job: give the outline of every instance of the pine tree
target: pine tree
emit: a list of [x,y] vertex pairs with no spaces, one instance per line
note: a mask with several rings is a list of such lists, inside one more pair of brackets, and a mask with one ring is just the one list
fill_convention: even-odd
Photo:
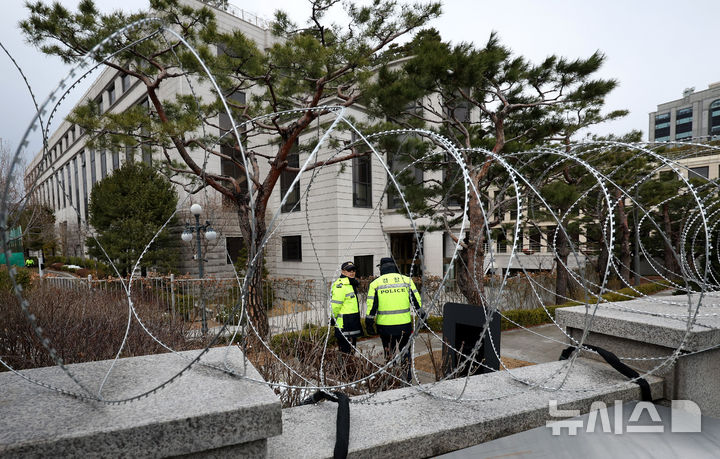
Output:
[[[605,59],[598,51],[586,59],[570,60],[552,55],[539,64],[533,64],[501,44],[497,34],[493,33],[482,48],[469,43],[453,45],[443,41],[437,31],[429,30],[420,34],[406,48],[413,57],[401,66],[382,68],[378,74],[378,83],[370,94],[370,104],[378,115],[386,116],[389,121],[405,126],[427,126],[448,137],[461,147],[462,158],[469,169],[470,180],[482,197],[472,196],[466,209],[469,221],[469,228],[464,240],[458,242],[462,245],[461,260],[464,267],[458,280],[465,296],[471,303],[482,304],[484,247],[489,228],[497,227],[502,221],[496,216],[514,205],[514,196],[527,196],[527,190],[516,189],[508,180],[508,172],[492,157],[476,150],[479,146],[520,165],[526,162],[521,155],[514,157],[509,154],[546,142],[566,131],[569,137],[571,124],[564,119],[566,114],[581,107],[592,115],[573,123],[578,126],[604,119],[599,113],[605,95],[616,86],[614,80],[595,79],[595,74]],[[443,171],[443,183],[424,183],[411,193],[426,198],[412,210],[434,219],[438,228],[451,228],[461,220],[451,207],[461,201],[457,197],[461,182],[447,178],[454,177],[452,161],[442,155],[434,155],[417,164],[426,170]]]
[[[384,51],[400,38],[418,29],[441,12],[439,3],[400,5],[395,0],[376,0],[369,5],[344,4],[348,18],[347,24],[329,24],[326,17],[328,10],[338,4],[337,0],[311,0],[312,14],[305,25],[299,27],[283,12],[276,13],[271,32],[279,39],[266,50],[259,50],[251,40],[238,31],[225,33],[218,30],[214,11],[209,7],[195,9],[177,0],[150,0],[152,13],[129,15],[119,12],[101,16],[91,0],[82,0],[75,14],[56,3],[51,7],[39,2],[28,5],[30,17],[21,24],[27,39],[48,54],[57,55],[67,62],[76,62],[104,38],[124,26],[144,17],[159,17],[194,47],[219,85],[236,122],[249,120],[260,115],[293,109],[312,109],[331,102],[348,108],[356,103],[376,67],[393,58]],[[236,206],[243,238],[250,247],[249,258],[257,260],[250,279],[247,311],[262,337],[270,332],[261,296],[262,257],[254,253],[266,235],[266,212],[269,199],[284,172],[297,172],[297,168],[289,165],[288,158],[295,150],[300,136],[328,112],[324,110],[299,111],[280,118],[270,117],[246,127],[242,134],[228,128],[229,135],[218,144],[217,132],[221,126],[218,120],[224,109],[217,92],[213,100],[198,103],[191,95],[169,100],[161,99],[159,88],[190,77],[207,83],[208,78],[195,56],[174,37],[136,41],[148,35],[147,31],[134,30],[116,38],[113,49],[127,48],[112,59],[101,63],[140,82],[146,90],[149,102],[147,107],[137,106],[121,114],[99,113],[97,105],[89,103],[74,112],[72,121],[83,127],[98,145],[176,150],[182,161],[167,161],[166,170],[175,175],[195,177],[193,191],[205,186],[212,187]],[[196,158],[206,154],[230,162],[236,174],[209,173]],[[274,137],[268,144],[275,152],[252,148],[245,150],[247,161],[242,160],[240,144],[258,137],[259,132]],[[358,157],[354,151],[327,162],[311,164],[308,170]],[[269,162],[269,172],[261,172],[259,162]],[[241,93],[253,95],[246,100],[237,96]]]
[[176,191],[169,181],[142,162],[128,161],[111,175],[96,183],[92,190],[89,205],[89,221],[96,233],[95,237],[88,237],[87,242],[90,255],[104,260],[107,256],[116,266],[121,275],[125,276],[130,273],[146,246],[155,238],[141,262],[141,268],[155,266],[167,270],[173,267],[177,259],[176,238],[172,237],[168,228],[175,224],[174,219],[155,237],[158,232],[174,213],[178,199]]

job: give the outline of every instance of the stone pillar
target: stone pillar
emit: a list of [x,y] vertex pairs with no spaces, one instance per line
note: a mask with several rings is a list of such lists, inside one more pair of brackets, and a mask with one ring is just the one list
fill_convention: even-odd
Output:
[[[653,373],[664,378],[664,398],[670,400],[691,400],[698,404],[704,416],[720,417],[720,385],[716,382],[720,371],[720,317],[713,315],[717,310],[718,296],[705,295],[694,325],[688,332],[687,328],[689,305],[693,314],[699,295],[693,295],[688,304],[688,296],[656,296],[616,303],[601,304],[592,318],[584,306],[556,309],[556,319],[561,326],[565,326],[569,335],[576,340],[580,339],[585,328],[590,329],[585,343],[599,346],[621,357],[624,363],[634,368],[641,373],[649,371],[656,367],[680,347],[680,357],[672,364],[666,364]],[[598,355],[590,352],[583,352],[583,356],[592,358],[601,359]]]

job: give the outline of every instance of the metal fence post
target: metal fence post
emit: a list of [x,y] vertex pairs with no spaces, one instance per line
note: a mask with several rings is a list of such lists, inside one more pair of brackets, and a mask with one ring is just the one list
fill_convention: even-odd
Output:
[[170,276],[170,280],[171,300],[171,310],[172,316],[174,319],[175,315],[175,276],[171,272]]
[[87,279],[88,284],[88,289],[91,290],[92,275],[90,274],[88,274]]

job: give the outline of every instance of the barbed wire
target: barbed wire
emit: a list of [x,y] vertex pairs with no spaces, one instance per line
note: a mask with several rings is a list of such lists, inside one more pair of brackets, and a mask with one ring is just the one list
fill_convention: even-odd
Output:
[[[720,347],[715,345],[689,351],[685,348],[694,327],[716,328],[701,319],[719,316],[711,309],[720,306],[707,300],[707,293],[719,289],[716,275],[720,252],[712,253],[720,217],[718,179],[696,183],[684,161],[699,156],[720,154],[720,148],[712,144],[694,142],[634,143],[606,140],[502,154],[479,148],[461,148],[431,129],[396,129],[367,134],[357,128],[343,106],[320,106],[269,113],[237,123],[225,95],[201,56],[184,38],[158,18],[148,18],[123,27],[100,42],[73,66],[42,104],[38,105],[24,74],[5,47],[31,94],[36,111],[12,158],[0,207],[0,228],[9,276],[21,309],[47,354],[79,390],[68,390],[25,375],[0,358],[0,364],[30,383],[79,399],[114,404],[131,402],[162,390],[198,364],[279,390],[368,390],[351,402],[363,404],[388,404],[421,394],[445,401],[478,402],[508,398],[529,390],[588,392],[626,386],[641,378],[658,373],[680,358]],[[221,365],[204,362],[202,358],[229,330],[229,318],[194,356],[183,355],[161,340],[141,317],[132,298],[133,274],[155,240],[191,196],[187,193],[173,213],[144,248],[126,282],[85,219],[82,223],[121,280],[128,307],[128,319],[121,342],[95,393],[63,361],[32,312],[9,258],[9,201],[7,189],[19,166],[22,151],[39,131],[43,146],[35,182],[30,184],[29,195],[37,190],[44,173],[55,176],[59,172],[48,149],[49,130],[57,111],[82,80],[123,51],[147,40],[162,39],[167,45],[171,36],[195,58],[233,126],[203,150],[201,182],[207,194],[206,171],[210,163],[210,153],[228,134],[239,140],[252,129],[269,138],[263,122],[311,113],[319,119],[316,140],[271,215],[265,232],[259,241],[249,152],[240,140],[237,145],[248,186],[250,253],[245,274],[233,273],[241,293],[227,317],[242,317],[241,324],[232,332],[227,349],[240,337],[244,349],[251,335],[269,356],[303,384],[254,378],[248,375],[246,351],[243,368],[232,368],[227,353]],[[470,349],[446,341],[421,317],[415,317],[409,344],[411,382],[395,374],[403,365],[403,352],[397,352],[381,363],[352,343],[353,352],[371,371],[352,380],[326,379],[326,361],[332,329],[329,303],[331,283],[340,273],[335,267],[330,278],[325,275],[328,264],[314,235],[317,231],[311,204],[323,200],[322,174],[346,151],[362,148],[387,177],[382,196],[364,217],[343,254],[347,258],[370,225],[376,222],[392,254],[384,219],[384,198],[390,189],[402,202],[397,211],[415,241],[409,275],[418,274],[424,286],[428,272],[423,248],[425,227],[432,226],[432,215],[417,216],[400,178],[443,157],[457,169],[462,201],[451,207],[449,190],[441,199],[450,215],[444,220],[454,243],[448,265],[458,267],[469,284],[462,287],[482,300],[480,335]],[[684,333],[672,353],[661,356],[620,356],[621,361],[650,362],[652,367],[629,381],[581,389],[564,387],[580,354],[575,352],[565,363],[535,379],[523,377],[504,363],[489,326],[495,318],[503,318],[524,331],[559,344],[566,343],[522,325],[508,315],[502,299],[513,269],[523,273],[533,295],[527,301],[540,307],[568,341],[585,352],[595,352],[585,347],[598,312],[610,309],[685,323]],[[268,245],[294,220],[292,212],[282,212],[295,188],[305,185],[294,207],[305,201],[304,220],[319,278],[325,331],[318,368],[310,375],[274,350],[249,313],[250,289]],[[184,367],[166,380],[124,398],[107,397],[102,393],[125,346],[133,320],[161,347],[182,359]],[[547,255],[582,289],[580,304],[585,306],[585,322],[579,339],[563,329],[542,297],[551,294],[568,301],[577,299],[554,292],[529,274],[535,269],[521,256],[525,229],[555,228],[547,238]],[[633,292],[625,298],[645,298],[643,292],[628,281],[631,277],[670,286],[687,294],[687,302],[653,298],[653,304],[687,308],[684,313],[649,310],[604,299],[611,278],[617,279]],[[424,329],[461,363],[433,382],[421,384],[414,356],[416,340]],[[492,369],[479,353],[492,351],[503,371],[524,389],[500,396],[473,398],[464,396],[475,368]],[[571,227],[591,210],[600,229],[599,249],[607,258],[597,265],[598,282],[571,268],[569,254],[578,268],[592,257],[573,240]],[[512,240],[506,266],[502,266],[492,242],[494,231],[503,226],[492,225],[494,209],[507,210],[487,194],[494,189],[513,193]],[[553,181],[556,169],[570,165],[580,168],[591,183],[577,189],[577,196],[565,209],[553,204],[543,187]],[[627,239],[618,242],[616,233],[627,230],[625,207],[630,206],[641,215],[634,222],[638,249],[656,281],[634,270],[627,262]],[[639,189],[666,171],[678,180],[678,193],[655,202],[639,197]],[[399,166],[390,162],[380,144],[389,139],[398,143],[397,151],[412,151],[412,142],[425,142],[428,151]],[[675,237],[658,220],[657,212],[669,205],[682,205],[685,213],[680,233]],[[412,387],[416,390],[401,396],[376,402],[372,382],[381,379]],[[428,312],[441,314],[441,294],[451,277],[447,269],[433,295],[423,288],[422,303]],[[658,250],[638,236],[642,232],[661,241],[677,263],[677,272],[654,259]],[[441,382],[460,377],[465,379],[460,389],[452,395],[436,390]],[[115,39],[138,30],[146,35],[115,50]],[[502,171],[489,178],[479,176],[477,164],[491,163]],[[78,217],[83,215],[63,182],[57,185]],[[652,166],[627,179],[624,175],[637,160]],[[200,88],[186,75],[191,98],[201,106]],[[613,168],[604,161],[620,151],[628,156]],[[480,240],[473,249],[463,240],[470,234]],[[559,254],[561,240],[569,244],[567,256]],[[179,66],[185,70],[174,46],[169,47]],[[485,281],[484,273],[502,271]],[[663,154],[661,149],[676,148],[672,155]],[[479,214],[470,216],[467,209],[476,209]],[[202,122],[203,137],[210,137]]]

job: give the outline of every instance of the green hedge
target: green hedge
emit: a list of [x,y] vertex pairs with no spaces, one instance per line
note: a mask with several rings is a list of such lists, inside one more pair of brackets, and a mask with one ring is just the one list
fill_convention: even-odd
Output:
[[[555,310],[558,308],[576,306],[584,304],[585,303],[574,301],[570,301],[565,303],[532,309],[520,309],[505,311],[503,313],[504,317],[501,317],[501,330],[506,330],[516,328],[519,326],[527,327],[551,323],[550,316],[554,317]],[[627,301],[641,296],[654,294],[669,288],[669,283],[665,281],[654,283],[643,284],[635,288],[638,292],[629,287],[613,292],[607,292],[601,296],[607,301],[612,302]],[[442,332],[442,317],[436,316],[430,316],[427,321],[429,327],[434,331],[439,333]],[[593,304],[592,298],[590,303]]]

